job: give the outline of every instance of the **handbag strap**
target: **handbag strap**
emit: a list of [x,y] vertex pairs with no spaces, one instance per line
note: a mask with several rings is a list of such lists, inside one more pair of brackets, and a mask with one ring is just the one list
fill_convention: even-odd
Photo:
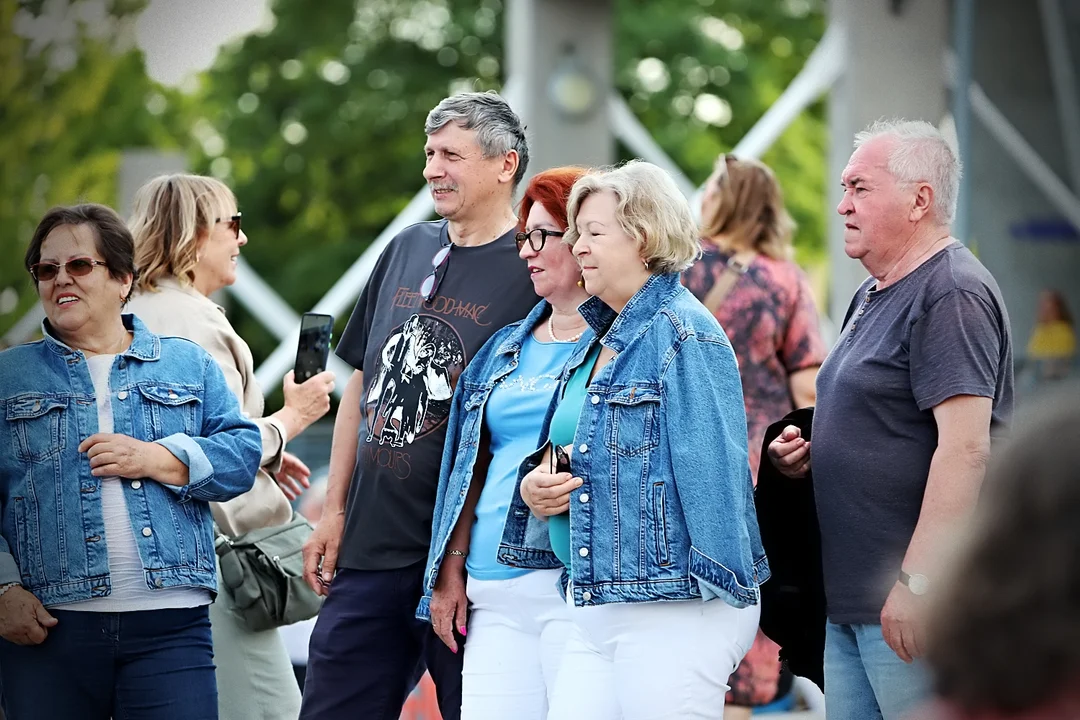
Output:
[[739,278],[747,272],[757,252],[751,249],[738,252],[731,256],[727,261],[723,272],[703,300],[703,304],[714,316],[736,284]]

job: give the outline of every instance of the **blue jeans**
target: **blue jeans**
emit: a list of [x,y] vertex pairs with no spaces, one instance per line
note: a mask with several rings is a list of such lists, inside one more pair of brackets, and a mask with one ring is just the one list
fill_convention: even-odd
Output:
[[118,613],[52,611],[59,622],[40,646],[19,646],[0,639],[0,669],[8,720],[50,720],[60,718],[99,720],[216,720],[218,716],[209,609],[205,607]]
[[834,624],[829,621],[827,625],[824,663],[826,714],[829,720],[900,720],[930,697],[930,683],[927,669],[921,661],[908,664],[902,661],[886,643],[879,624]]

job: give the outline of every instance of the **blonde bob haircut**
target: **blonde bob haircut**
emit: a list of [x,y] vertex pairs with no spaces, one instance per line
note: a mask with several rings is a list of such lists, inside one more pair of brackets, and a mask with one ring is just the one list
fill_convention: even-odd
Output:
[[215,178],[184,174],[175,174],[156,177],[139,189],[135,196],[133,215],[129,222],[135,245],[135,264],[138,274],[138,290],[155,291],[160,280],[171,277],[188,286],[192,283],[202,241],[207,237],[218,219],[228,218],[235,214],[236,202],[234,194],[225,184]]
[[576,217],[585,199],[596,192],[611,191],[617,197],[616,218],[621,230],[637,242],[641,256],[653,274],[677,273],[688,268],[701,254],[698,230],[688,203],[669,174],[651,163],[634,159],[622,166],[584,175],[573,186],[568,203],[568,228],[563,241],[572,246],[577,242],[579,235],[576,225]]

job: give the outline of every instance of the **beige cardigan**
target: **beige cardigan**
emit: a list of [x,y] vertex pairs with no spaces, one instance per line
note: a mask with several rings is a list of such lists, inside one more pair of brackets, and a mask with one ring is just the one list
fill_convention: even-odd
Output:
[[257,473],[252,490],[228,502],[211,504],[214,518],[222,532],[234,537],[254,529],[284,524],[291,519],[292,511],[289,502],[270,474],[280,469],[284,447],[287,439],[284,427],[274,419],[263,417],[264,398],[255,378],[253,360],[249,347],[231,326],[222,308],[189,285],[183,284],[173,277],[158,281],[156,292],[140,292],[133,297],[124,310],[138,316],[154,334],[183,337],[197,343],[213,356],[222,370],[228,385],[240,403],[242,411],[259,426],[263,443],[262,465]]

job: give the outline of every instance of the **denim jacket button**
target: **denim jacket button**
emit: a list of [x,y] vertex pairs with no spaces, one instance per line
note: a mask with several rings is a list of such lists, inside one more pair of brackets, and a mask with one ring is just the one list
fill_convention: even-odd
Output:
[[157,578],[154,582],[155,587],[161,588],[163,585],[163,581],[161,578]]
[[588,445],[584,443],[582,443],[579,447],[578,449],[580,453],[586,453],[588,450]]
[[136,480],[131,483],[131,488],[137,490],[141,488],[141,481],[137,480]]
[[600,398],[596,395],[592,395],[591,398],[591,402],[594,406],[600,402]]
[[589,552],[588,548],[583,547],[579,549],[579,556],[584,557],[588,556]]
[[117,393],[117,399],[122,400],[120,401],[125,400],[128,396],[128,395],[127,391],[121,391]]
[[592,596],[590,592],[585,590],[582,594],[582,599],[584,602],[588,602],[591,600]]
[[144,527],[142,530],[142,535],[145,537],[150,537],[152,534],[152,530],[148,527]]
[[589,497],[588,493],[581,493],[579,497],[579,501],[584,504],[588,502],[589,501]]
[[32,410],[34,412],[36,412],[40,410],[41,405],[40,401],[36,400],[35,401]]

